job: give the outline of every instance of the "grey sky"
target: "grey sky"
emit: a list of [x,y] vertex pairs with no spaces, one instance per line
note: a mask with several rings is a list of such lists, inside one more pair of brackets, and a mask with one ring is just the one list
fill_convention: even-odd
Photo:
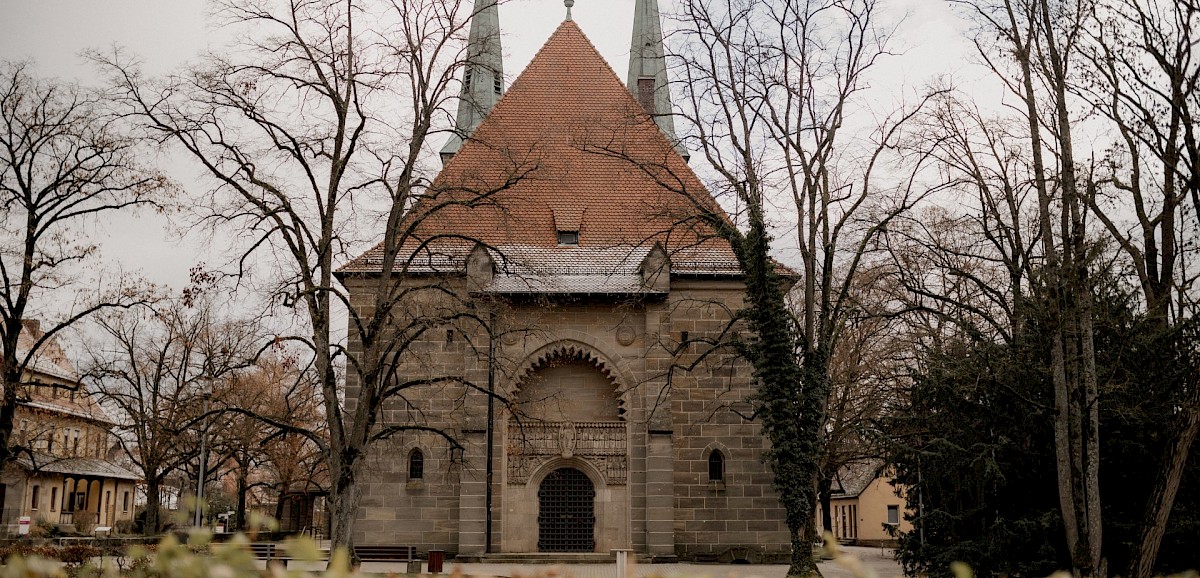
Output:
[[[122,45],[143,59],[148,73],[168,73],[207,48],[218,49],[227,44],[224,33],[209,22],[207,0],[0,0],[0,59],[32,58],[40,75],[91,82],[93,72],[79,56],[80,50]],[[961,36],[962,24],[943,0],[887,0],[887,10],[893,17],[907,14],[896,46],[903,54],[890,60],[880,82],[881,109],[886,109],[901,92],[924,85],[933,75],[950,74],[969,81],[980,74],[971,72],[968,63],[969,48]],[[187,270],[199,260],[218,261],[204,252],[209,240],[192,237],[181,242],[173,238],[159,216],[147,215],[121,218],[96,233],[104,254],[127,270],[139,270],[150,280],[178,287],[186,282]],[[501,5],[505,68],[510,80],[520,72],[566,14],[561,0],[510,0]],[[574,18],[620,76],[626,70],[634,0],[578,0],[574,9]],[[672,13],[673,0],[661,0],[663,13]],[[189,176],[175,171],[175,176],[188,186]]]

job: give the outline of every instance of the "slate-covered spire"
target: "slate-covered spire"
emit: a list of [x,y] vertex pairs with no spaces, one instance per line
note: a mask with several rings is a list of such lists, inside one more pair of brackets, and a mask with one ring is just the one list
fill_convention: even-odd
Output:
[[[672,141],[676,141],[665,57],[665,52],[658,0],[636,0],[634,21],[629,62],[628,87],[645,109],[654,119],[664,134]],[[687,159],[687,154],[681,145],[677,145],[677,150]]]
[[441,151],[442,161],[446,162],[458,152],[465,138],[470,136],[488,114],[504,92],[503,61],[497,0],[475,0],[470,28],[466,63],[463,67],[463,81],[454,133]]

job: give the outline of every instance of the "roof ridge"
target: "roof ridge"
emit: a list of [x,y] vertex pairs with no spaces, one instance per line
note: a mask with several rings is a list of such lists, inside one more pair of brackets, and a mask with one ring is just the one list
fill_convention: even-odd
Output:
[[[642,107],[628,87],[584,31],[572,20],[564,20],[546,40],[514,80],[489,113],[480,124],[481,128],[501,108],[506,100],[511,101],[509,94],[521,84],[523,79],[537,69],[534,65],[548,48],[553,45],[558,37],[569,32],[574,32],[592,52],[598,61],[602,63],[604,68],[625,90],[621,91],[626,95],[627,104],[632,104],[637,111],[657,127],[655,120]],[[677,154],[674,143],[659,131],[659,137]],[[443,168],[442,173],[447,170],[461,154],[456,154]],[[469,143],[478,142],[468,138],[463,144],[464,149]],[[435,182],[440,179],[435,178]]]
[[[511,99],[507,98],[512,89],[518,85],[522,79],[526,77],[530,70],[530,65],[542,55],[555,37],[561,33],[565,27],[569,24],[582,34],[577,25],[572,21],[564,20],[541,46],[527,64],[515,78],[489,112],[480,123],[480,127],[492,116],[491,112],[496,110],[504,102]],[[478,142],[468,137],[462,144],[458,152],[445,163],[433,182],[437,182],[442,174],[455,164],[456,160],[462,157],[461,152],[468,144]]]

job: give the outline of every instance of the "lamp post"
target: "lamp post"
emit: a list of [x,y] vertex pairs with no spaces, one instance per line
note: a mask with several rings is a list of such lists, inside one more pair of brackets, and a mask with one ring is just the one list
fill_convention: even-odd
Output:
[[206,477],[207,459],[207,443],[209,424],[209,414],[212,383],[210,378],[208,378],[208,392],[204,393],[204,417],[201,435],[201,441],[196,495],[196,499],[194,521],[194,526],[198,528],[202,527],[203,518],[202,514],[204,495],[204,486]]

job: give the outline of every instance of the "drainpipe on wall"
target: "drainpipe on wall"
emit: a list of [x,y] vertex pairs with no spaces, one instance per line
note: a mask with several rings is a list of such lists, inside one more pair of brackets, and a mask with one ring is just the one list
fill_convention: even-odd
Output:
[[492,508],[494,467],[493,463],[494,445],[494,409],[495,375],[495,343],[494,345],[496,316],[494,310],[489,317],[488,386],[488,395],[486,449],[486,478],[485,501],[485,553],[492,553],[492,537],[493,515]]

